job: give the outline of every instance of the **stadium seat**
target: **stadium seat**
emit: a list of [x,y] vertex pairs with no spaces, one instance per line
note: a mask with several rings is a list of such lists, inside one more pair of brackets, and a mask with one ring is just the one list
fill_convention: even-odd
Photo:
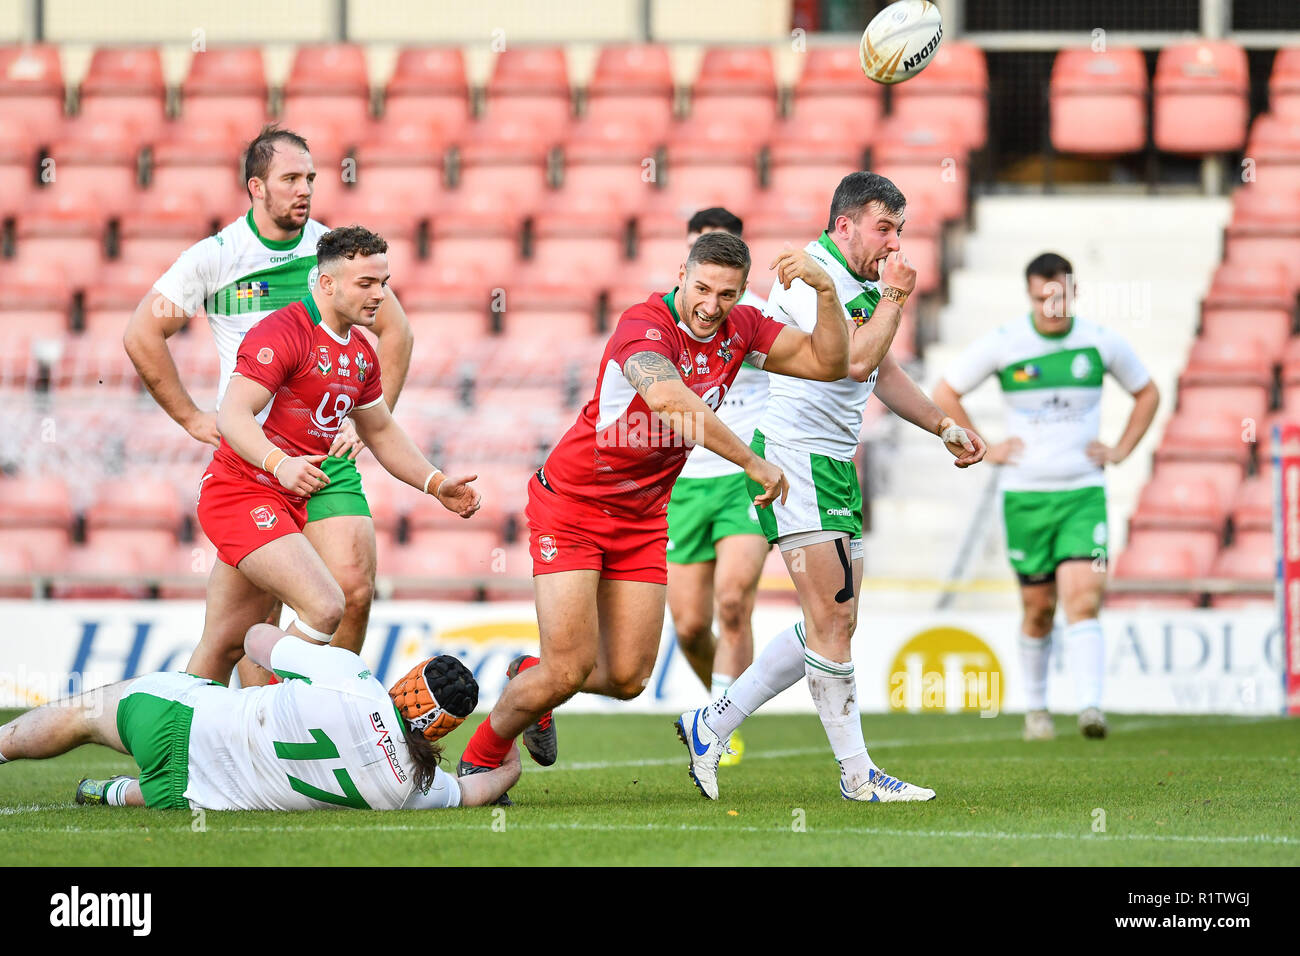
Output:
[[16,253],[14,265],[38,267],[52,263],[62,263],[65,281],[77,287],[97,271],[104,254],[105,221],[99,193],[83,192],[67,183],[61,189],[37,193],[17,216],[15,225]]
[[1290,312],[1281,308],[1245,309],[1220,308],[1207,305],[1202,310],[1201,339],[1206,341],[1239,343],[1251,350],[1260,350],[1269,355],[1276,357],[1285,346],[1292,332],[1293,320]]
[[752,203],[757,184],[755,160],[756,144],[747,139],[744,125],[719,119],[704,121],[692,119],[676,125],[670,132],[667,149],[667,184],[662,196],[650,204],[663,211],[690,208],[682,217],[683,221],[698,208],[720,205],[740,214]]
[[71,528],[74,518],[69,490],[64,481],[55,476],[27,477],[0,478],[0,529],[21,528],[53,528],[66,531]]
[[459,580],[464,577],[466,562],[462,556],[437,544],[432,536],[427,543],[418,547],[411,544],[397,548],[382,570],[383,576],[395,578],[391,597],[400,600],[435,599],[442,600],[473,601],[479,596],[476,589]]
[[[1254,386],[1267,389],[1272,386],[1273,376],[1272,370],[1277,358],[1277,351],[1268,349],[1260,339],[1249,335],[1234,336],[1226,339],[1202,337],[1193,342],[1185,369],[1179,379],[1180,387],[1195,386]],[[1224,326],[1236,330],[1240,325],[1228,323]],[[1250,321],[1249,316],[1241,321]]]
[[65,528],[18,528],[2,527],[0,531],[0,550],[25,555],[35,573],[50,573],[59,571],[66,567],[71,545],[69,533]]
[[771,51],[765,47],[750,47],[714,47],[705,51],[698,76],[692,88],[690,116],[697,124],[704,125],[716,122],[740,125],[753,153],[766,141],[768,131],[777,118],[778,104],[775,74]]
[[122,599],[140,600],[148,596],[148,587],[134,580],[141,575],[141,561],[134,550],[105,550],[89,547],[70,549],[64,568],[56,569],[69,575],[65,580],[57,580],[50,586],[50,597],[63,600]]
[[[1125,548],[1113,563],[1113,577],[1118,581],[1183,581],[1207,575],[1218,547],[1218,536],[1211,532],[1195,531],[1151,531],[1134,531]],[[1108,607],[1129,607],[1142,606],[1172,608],[1198,606],[1200,597],[1195,594],[1172,594],[1165,592],[1130,592],[1109,594],[1106,603]]]
[[485,191],[468,195],[463,189],[445,210],[432,218],[430,225],[431,248],[430,257],[440,265],[476,265],[481,267],[487,262],[508,270],[519,257],[521,224],[525,211],[511,202],[509,197],[501,193]]
[[1218,504],[1217,510],[1225,514],[1229,512],[1243,480],[1244,468],[1240,463],[1225,461],[1205,461],[1192,459],[1179,461],[1164,461],[1157,466],[1151,478],[1151,482],[1172,483],[1205,481],[1213,487]]
[[133,475],[128,478],[112,479],[101,482],[94,489],[95,496],[85,515],[87,529],[92,531],[104,528],[128,528],[138,530],[164,530],[174,534],[181,520],[181,504],[174,488],[165,482],[151,479],[146,475]]
[[360,224],[382,236],[388,243],[387,257],[390,275],[395,277],[411,273],[419,261],[418,236],[425,219],[420,210],[420,204],[411,194],[394,191],[380,191],[373,187],[363,193],[357,190],[345,192],[331,213],[333,225]]
[[1294,193],[1300,191],[1300,116],[1266,113],[1257,117],[1251,125],[1245,155],[1252,161],[1256,186],[1277,193]]
[[187,125],[211,124],[228,129],[238,126],[244,130],[243,141],[251,140],[257,130],[268,118],[268,89],[262,52],[260,46],[214,46],[192,57],[188,73],[181,87],[181,115]]
[[572,108],[567,65],[563,48],[558,47],[510,47],[499,54],[486,89],[486,121],[492,124],[511,121],[531,123],[537,136],[548,146],[557,142],[572,114]]
[[355,151],[357,163],[356,193],[391,193],[403,197],[413,210],[423,215],[440,202],[444,189],[444,164],[448,141],[437,128],[427,123],[410,120],[397,122],[390,119],[374,125],[374,134],[358,145]]
[[926,120],[947,119],[964,149],[977,150],[984,146],[988,133],[988,72],[983,50],[972,44],[950,40],[939,46],[928,66],[909,81],[892,88],[892,110],[894,116],[906,118],[915,116]]
[[5,290],[0,299],[0,321],[11,335],[20,335],[24,340],[45,339],[61,340],[67,334],[71,292],[62,273],[48,271],[46,266],[38,263],[21,266],[0,264],[0,287]]
[[211,233],[210,219],[203,211],[203,204],[199,194],[149,190],[143,193],[138,203],[125,210],[118,218],[118,247],[116,257],[128,262],[151,262],[177,255],[186,248]]
[[1164,436],[1155,454],[1157,464],[1165,461],[1208,460],[1237,462],[1245,467],[1251,459],[1251,445],[1243,439],[1242,417],[1230,411],[1222,410],[1217,415],[1203,414],[1192,415],[1177,413],[1169,420]]
[[399,53],[393,74],[386,88],[383,121],[387,124],[419,123],[431,127],[442,140],[449,141],[458,137],[470,118],[470,103],[463,51],[458,47],[405,48]]
[[50,382],[57,389],[85,385],[100,385],[110,389],[136,385],[138,378],[135,369],[123,348],[121,333],[103,335],[85,333],[65,339],[63,348],[50,370]]
[[844,124],[832,119],[797,115],[776,124],[769,149],[768,189],[782,195],[821,196],[827,204],[836,186],[845,175],[866,167],[862,147],[844,139]]
[[1245,50],[1231,42],[1198,40],[1164,47],[1158,55],[1153,84],[1154,95],[1153,106],[1154,140],[1156,147],[1162,151],[1195,155],[1236,150],[1245,145],[1249,113],[1249,72]]
[[624,215],[632,213],[642,207],[656,188],[657,170],[653,165],[655,153],[663,138],[662,132],[625,117],[581,119],[570,126],[565,135],[562,192],[566,197],[585,196],[599,199],[613,212]]
[[126,208],[137,191],[140,143],[129,127],[112,120],[87,120],[73,121],[51,147],[53,180],[42,191],[51,195],[68,191],[84,196],[93,195],[100,211],[112,214]]
[[[542,269],[507,284],[504,297],[505,308],[502,317],[504,335],[510,342],[501,344],[502,349],[511,354],[516,350],[545,349],[549,341],[561,338],[583,338],[595,334],[596,289],[569,284],[569,273],[585,271],[585,266],[574,262],[567,271],[557,272],[544,264]],[[601,274],[593,267],[592,274]]]
[[148,569],[173,580],[160,582],[158,597],[162,600],[202,600],[206,598],[208,580],[216,560],[216,548],[204,539],[176,545],[172,553],[160,556],[162,560],[151,562],[155,567]]
[[208,217],[221,218],[233,208],[247,205],[248,198],[245,186],[240,177],[244,145],[234,132],[234,128],[215,119],[209,122],[186,120],[163,129],[160,139],[152,145],[149,191],[153,193],[197,196],[197,211]]
[[874,172],[891,180],[909,201],[920,200],[945,222],[964,217],[967,207],[968,171],[967,155],[946,120],[891,118],[883,127],[872,149],[872,167]]
[[[26,552],[4,548],[4,533],[0,530],[0,598],[11,599],[31,599],[33,595],[33,584],[30,578],[36,572],[31,559]],[[12,579],[9,583],[3,579]]]
[[1189,530],[1222,533],[1227,512],[1215,487],[1208,479],[1162,471],[1153,477],[1142,490],[1136,510],[1129,521],[1131,530]]
[[[1210,576],[1260,584],[1273,584],[1277,567],[1273,531],[1269,529],[1238,534],[1232,545],[1219,552],[1211,568]],[[1263,593],[1251,594],[1216,594],[1211,596],[1210,606],[1216,608],[1236,608],[1274,605],[1274,593],[1270,590]]]
[[1202,333],[1208,338],[1256,338],[1271,350],[1279,348],[1291,331],[1295,298],[1286,268],[1277,262],[1245,262],[1224,262],[1216,270],[1202,307]]
[[819,46],[811,46],[801,58],[804,65],[793,91],[792,115],[801,120],[831,121],[840,124],[846,143],[864,149],[880,124],[883,113],[883,98],[881,85],[864,80],[857,46]]
[[1288,47],[1277,50],[1273,63],[1269,84],[1269,104],[1272,113],[1293,119],[1300,119],[1300,47]]
[[1285,341],[1281,355],[1282,369],[1281,379],[1284,389],[1300,384],[1300,338],[1293,338]]
[[0,45],[0,115],[22,125],[28,132],[33,146],[49,145],[50,138],[63,124],[65,94],[58,48],[52,44],[33,44],[29,45]]
[[1226,230],[1225,259],[1240,261],[1279,262],[1286,268],[1292,289],[1300,288],[1300,193],[1282,192],[1253,185],[1237,189],[1233,197],[1233,217]]
[[98,47],[93,54],[88,71],[79,88],[79,124],[106,122],[118,124],[132,129],[138,141],[148,141],[165,122],[165,89],[160,52],[157,47]]
[[600,121],[612,120],[633,123],[645,136],[657,139],[661,137],[672,120],[674,92],[668,49],[661,45],[610,45],[602,48],[597,60],[593,76],[586,92],[586,116],[589,120]]
[[1266,384],[1242,385],[1185,385],[1178,389],[1178,412],[1193,416],[1213,415],[1223,412],[1232,414],[1240,420],[1251,419],[1259,423],[1269,411],[1272,388],[1271,381]]
[[530,120],[511,119],[480,123],[472,128],[459,147],[460,171],[458,189],[464,195],[489,194],[514,207],[520,215],[525,215],[535,207],[547,187],[546,170],[548,153],[558,139],[558,133],[553,138],[543,135]]
[[[39,188],[37,177],[37,164],[38,146],[31,139],[29,131],[17,120],[8,116],[0,115],[0,218],[16,213]],[[0,105],[5,100],[0,96]]]
[[551,195],[534,216],[532,232],[533,242],[530,270],[544,275],[551,274],[560,277],[569,277],[577,270],[586,275],[607,276],[619,266],[625,257],[628,221],[610,209],[603,196],[567,191]]
[[305,120],[331,124],[342,135],[366,125],[370,112],[369,82],[364,51],[360,45],[340,44],[302,45],[297,48],[289,75],[284,88],[284,100],[281,115],[282,125],[298,133]]
[[1098,52],[1087,49],[1065,49],[1058,52],[1053,65],[1050,90],[1050,134],[1053,148],[1060,152],[1103,156],[1136,152],[1143,149],[1147,141],[1147,104],[1148,84],[1146,66],[1142,51],[1136,48],[1111,48]]
[[1242,482],[1234,498],[1231,513],[1233,527],[1238,535],[1247,532],[1265,532],[1272,533],[1273,525],[1274,490],[1271,476],[1267,478],[1257,475]]

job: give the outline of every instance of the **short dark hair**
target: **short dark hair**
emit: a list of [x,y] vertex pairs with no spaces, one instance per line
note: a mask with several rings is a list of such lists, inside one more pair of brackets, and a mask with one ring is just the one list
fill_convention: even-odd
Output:
[[[247,180],[254,177],[265,180],[269,173],[277,144],[284,143],[298,148],[304,151],[310,152],[307,141],[298,134],[274,124],[263,126],[258,136],[251,141],[246,149],[243,160],[243,180],[247,188]],[[251,190],[247,190],[251,199]]]
[[741,269],[747,274],[752,263],[748,247],[738,236],[724,231],[705,233],[693,244],[686,261],[688,271],[693,264],[706,263]]
[[688,235],[694,233],[701,233],[706,229],[719,229],[738,237],[742,236],[743,228],[743,222],[739,217],[722,207],[711,207],[697,211],[689,220],[687,228]]
[[317,267],[322,270],[335,260],[343,258],[351,259],[385,253],[388,247],[386,241],[380,236],[358,225],[352,225],[333,229],[320,236],[317,245]]
[[892,214],[900,214],[907,204],[904,195],[889,179],[869,171],[858,171],[845,176],[836,188],[831,204],[828,219],[827,232],[834,232],[837,217],[844,215],[856,220],[865,207],[872,202],[879,203],[885,212]]
[[1073,272],[1072,264],[1068,260],[1056,253],[1048,252],[1039,255],[1032,260],[1026,268],[1026,282],[1031,276],[1036,276],[1046,279],[1052,279],[1059,275],[1071,276]]

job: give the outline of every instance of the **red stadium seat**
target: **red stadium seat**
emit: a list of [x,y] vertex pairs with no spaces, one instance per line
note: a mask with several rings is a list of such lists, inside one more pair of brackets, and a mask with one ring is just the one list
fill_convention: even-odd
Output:
[[1227,411],[1241,419],[1252,419],[1258,422],[1266,416],[1269,408],[1272,386],[1270,382],[1266,384],[1248,385],[1208,385],[1180,387],[1178,394],[1178,412],[1193,416],[1212,415]]
[[944,221],[964,217],[967,206],[968,171],[967,156],[947,122],[898,119],[890,118],[873,147],[873,171],[891,180],[910,202],[919,200]]
[[775,128],[769,151],[770,165],[768,188],[782,195],[823,195],[828,199],[842,178],[852,172],[865,168],[864,156],[861,147],[844,141],[842,124],[828,118],[808,117],[801,114],[793,118],[781,121]]
[[692,89],[690,117],[699,124],[718,122],[742,125],[751,152],[756,152],[766,140],[768,131],[777,118],[778,104],[775,74],[771,51],[765,47],[714,47],[705,51],[698,76]]
[[85,120],[73,121],[51,147],[54,178],[44,190],[51,193],[73,191],[84,196],[93,194],[101,211],[111,213],[125,209],[137,189],[139,140],[128,127],[111,120]]
[[477,598],[477,590],[458,580],[464,576],[465,562],[463,556],[438,546],[432,538],[427,544],[417,547],[411,544],[396,549],[382,570],[384,576],[397,578],[401,583],[394,581],[393,598],[401,600],[432,599],[469,601]]
[[420,121],[430,123],[444,136],[454,137],[469,118],[469,95],[463,51],[458,47],[405,48],[399,53],[393,74],[386,89],[384,118],[389,122],[403,122]]
[[505,349],[525,349],[536,345],[543,348],[549,340],[584,338],[595,334],[596,288],[573,287],[563,272],[544,268],[520,275],[519,279],[507,283],[504,296],[503,333],[511,342]]
[[610,210],[603,197],[568,192],[551,196],[533,218],[533,246],[530,269],[539,273],[562,276],[578,268],[591,275],[606,275],[613,271],[625,257],[627,220]]
[[1285,341],[1282,353],[1282,382],[1285,387],[1300,384],[1300,338],[1295,338]]
[[62,274],[49,272],[47,265],[30,263],[25,266],[0,266],[0,287],[5,290],[0,299],[0,321],[8,329],[18,332],[25,341],[46,339],[61,340],[67,335],[71,293]]
[[177,545],[170,555],[162,555],[160,561],[152,561],[152,571],[178,580],[160,584],[158,596],[162,600],[203,600],[206,596],[208,580],[216,560],[216,548],[204,539]]
[[1286,268],[1277,262],[1245,262],[1225,262],[1217,268],[1202,308],[1202,333],[1208,338],[1255,338],[1272,350],[1279,348],[1291,331],[1294,297]]
[[602,48],[587,93],[586,116],[592,120],[619,120],[632,123],[647,136],[657,138],[663,134],[672,120],[674,89],[667,47],[660,45],[613,45]]
[[1137,508],[1129,522],[1132,530],[1186,530],[1222,532],[1227,514],[1215,486],[1207,479],[1161,472],[1153,477],[1142,490]]
[[167,126],[151,151],[152,162],[149,191],[153,193],[198,196],[197,212],[209,217],[220,217],[236,206],[247,203],[246,186],[241,180],[242,144],[230,127],[216,121],[205,122],[187,120],[183,123]]
[[862,74],[859,51],[856,46],[813,46],[802,56],[804,66],[794,88],[793,115],[798,118],[828,120],[840,123],[847,141],[856,146],[865,147],[880,123],[883,113],[883,98],[881,85],[866,80]]
[[342,44],[303,45],[297,48],[288,79],[284,88],[283,125],[297,132],[303,121],[309,117],[318,121],[327,121],[341,131],[363,126],[369,117],[369,82],[364,51],[360,45]]
[[1286,268],[1292,288],[1300,288],[1300,193],[1274,191],[1255,185],[1237,189],[1234,195],[1234,215],[1226,230],[1226,258],[1241,261],[1278,262]]
[[0,528],[0,550],[25,555],[36,573],[49,573],[61,570],[66,566],[71,545],[68,531],[63,528]]
[[1272,383],[1272,369],[1278,352],[1268,349],[1257,337],[1241,336],[1226,339],[1212,338],[1200,338],[1194,341],[1185,369],[1179,380],[1181,387],[1194,386],[1234,386],[1249,385],[1268,389]]
[[1244,468],[1239,462],[1186,460],[1181,461],[1166,461],[1159,464],[1151,478],[1151,483],[1169,484],[1183,482],[1207,482],[1213,487],[1216,497],[1217,511],[1227,514],[1243,480]]
[[1093,155],[1113,155],[1141,151],[1147,142],[1147,102],[1148,84],[1146,66],[1141,50],[1134,48],[1111,48],[1098,52],[1085,49],[1065,49],[1057,53],[1052,70],[1050,101],[1051,142],[1059,152]]
[[1252,351],[1258,350],[1275,357],[1285,346],[1292,332],[1293,320],[1289,311],[1281,308],[1244,309],[1212,307],[1208,305],[1203,308],[1202,319],[1201,340],[1219,343],[1228,342],[1238,343]]
[[465,195],[489,195],[514,207],[520,215],[526,215],[539,201],[547,185],[546,173],[547,155],[552,145],[529,120],[503,120],[482,124],[472,129],[469,138],[462,142],[459,149],[461,168],[458,190]]
[[893,113],[897,116],[948,120],[963,147],[972,150],[982,148],[987,140],[988,114],[988,71],[983,50],[974,45],[950,40],[939,47],[929,65],[914,78],[893,88]]
[[1300,191],[1300,116],[1267,113],[1258,116],[1251,125],[1245,155],[1254,162],[1255,185],[1273,192],[1290,193]]
[[15,599],[29,599],[33,597],[33,585],[30,579],[35,570],[31,559],[25,552],[7,549],[3,546],[4,538],[0,530],[0,579],[13,578],[13,583],[0,583],[0,598]]
[[46,144],[63,123],[65,93],[57,45],[51,44],[0,46],[0,115],[21,125],[29,132],[33,147]]
[[667,150],[667,185],[664,193],[651,204],[659,211],[690,208],[682,218],[686,218],[697,209],[715,205],[725,206],[735,212],[743,211],[752,203],[757,184],[755,157],[757,144],[747,139],[745,126],[720,120],[705,122],[692,119],[680,124],[670,132]]
[[1158,56],[1153,84],[1154,143],[1159,150],[1176,153],[1199,154],[1238,150],[1245,144],[1249,113],[1249,72],[1245,50],[1227,41],[1198,41],[1164,47]]
[[443,213],[433,216],[430,225],[431,257],[438,265],[459,265],[482,266],[487,262],[510,270],[519,256],[521,221],[525,211],[512,204],[507,196],[494,192],[468,194],[463,190]]
[[65,281],[77,286],[95,272],[103,255],[105,222],[99,195],[93,192],[82,192],[68,183],[56,191],[44,191],[36,195],[19,214],[16,220],[16,265],[37,267],[54,262],[62,263]]
[[1251,459],[1251,445],[1244,440],[1242,417],[1229,411],[1222,411],[1216,415],[1203,414],[1191,415],[1176,413],[1169,421],[1162,441],[1155,455],[1157,462],[1183,460],[1205,460],[1230,461],[1245,465]]
[[385,192],[372,188],[363,193],[357,190],[345,193],[332,212],[332,222],[337,225],[360,224],[384,237],[389,246],[387,254],[389,270],[392,276],[410,274],[418,263],[418,234],[424,219],[418,204],[411,195],[394,191]]
[[129,579],[141,575],[141,561],[134,550],[101,549],[89,547],[83,547],[70,550],[65,567],[58,570],[83,578],[55,582],[50,589],[50,596],[57,599],[126,599],[139,600],[148,596],[148,588],[142,583],[131,583]]
[[225,128],[239,126],[249,131],[244,138],[251,139],[255,129],[267,120],[268,87],[261,47],[256,46],[214,46],[192,57],[188,74],[181,87],[181,114],[188,125],[210,124]]
[[195,242],[210,234],[210,219],[203,211],[203,204],[198,194],[171,192],[164,193],[150,190],[145,192],[139,202],[123,212],[119,219],[118,236],[119,246],[117,257],[128,262],[154,261],[176,255]]
[[69,491],[65,483],[56,476],[0,478],[0,528],[56,528],[66,531],[71,527],[74,517]]
[[[30,132],[16,119],[0,115],[0,216],[11,215],[19,210],[39,188],[37,177],[37,144],[31,140]],[[5,100],[0,96],[0,105]]]
[[86,511],[86,525],[89,530],[108,528],[157,529],[174,533],[181,519],[181,504],[174,488],[165,482],[153,480],[144,475],[134,475],[128,478],[105,480],[95,487],[95,499]]
[[486,118],[491,123],[508,120],[530,122],[547,145],[555,144],[572,114],[567,65],[563,48],[558,47],[510,47],[499,54],[486,90]]
[[658,171],[654,165],[655,152],[663,137],[662,129],[656,129],[625,117],[590,118],[576,122],[566,132],[564,147],[564,165],[562,193],[568,196],[589,196],[603,202],[610,211],[625,215],[636,211],[647,202],[655,190]]
[[1257,475],[1243,481],[1235,496],[1231,513],[1234,528],[1239,535],[1245,532],[1265,532],[1272,533],[1273,523],[1274,490],[1272,479]]
[[1290,118],[1300,119],[1300,46],[1278,49],[1274,60],[1269,85],[1269,99],[1270,109],[1273,113]]
[[[1218,536],[1211,532],[1193,531],[1138,531],[1131,536],[1125,549],[1118,556],[1113,565],[1114,579],[1121,580],[1183,581],[1207,575],[1218,547]],[[1145,594],[1113,594],[1107,597],[1107,607],[1153,606],[1162,607],[1195,607],[1199,602],[1197,596],[1153,592]]]
[[435,127],[423,122],[387,120],[374,126],[375,135],[366,139],[356,148],[357,172],[356,193],[389,193],[397,195],[413,206],[413,213],[424,214],[440,201],[444,188],[444,163],[448,142]]
[[94,51],[86,76],[79,88],[79,115],[81,123],[102,122],[116,123],[133,129],[136,136],[143,140],[149,140],[165,121],[165,89],[160,52],[157,47],[100,47]]
[[[1211,576],[1239,580],[1245,582],[1272,584],[1277,568],[1273,533],[1271,529],[1258,531],[1238,534],[1232,545],[1218,553],[1211,570]],[[1236,608],[1273,604],[1275,599],[1271,591],[1260,594],[1225,594],[1212,596],[1210,606],[1217,608]]]

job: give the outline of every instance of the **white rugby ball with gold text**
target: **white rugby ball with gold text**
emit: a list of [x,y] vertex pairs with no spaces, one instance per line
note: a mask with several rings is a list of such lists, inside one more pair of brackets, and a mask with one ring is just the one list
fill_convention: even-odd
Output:
[[942,20],[937,6],[928,0],[898,0],[885,8],[872,19],[863,34],[860,49],[861,66],[865,74],[874,81],[889,85],[903,82],[921,72],[933,59],[942,39]]

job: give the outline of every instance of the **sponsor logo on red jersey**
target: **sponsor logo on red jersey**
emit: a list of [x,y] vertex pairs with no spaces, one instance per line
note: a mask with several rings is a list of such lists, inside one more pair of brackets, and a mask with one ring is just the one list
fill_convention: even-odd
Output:
[[267,506],[262,505],[252,509],[250,513],[253,519],[255,526],[260,530],[268,530],[274,527],[277,522],[278,518],[274,510]]
[[549,563],[554,560],[558,553],[558,549],[553,535],[541,535],[539,538],[539,553],[542,560]]

